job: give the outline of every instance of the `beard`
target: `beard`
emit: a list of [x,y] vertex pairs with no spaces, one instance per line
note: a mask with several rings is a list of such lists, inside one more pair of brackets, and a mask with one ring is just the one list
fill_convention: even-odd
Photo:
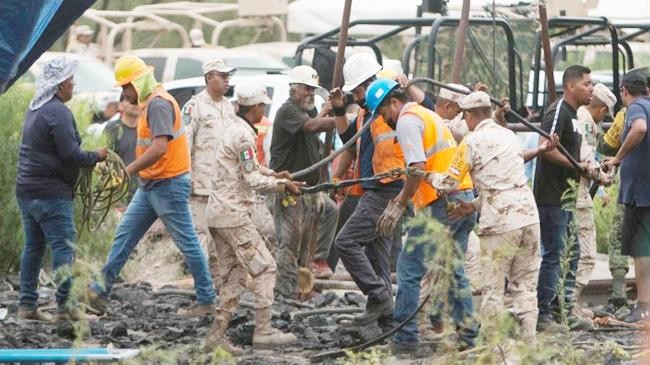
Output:
[[359,107],[364,108],[365,108],[366,104],[365,99],[366,98],[362,99],[356,101],[357,105],[359,105]]
[[315,106],[315,102],[314,97],[308,97],[300,103],[301,108],[306,111],[310,111],[314,109]]
[[387,119],[385,120],[386,124],[388,124],[391,129],[396,130],[396,127],[397,121],[391,119]]

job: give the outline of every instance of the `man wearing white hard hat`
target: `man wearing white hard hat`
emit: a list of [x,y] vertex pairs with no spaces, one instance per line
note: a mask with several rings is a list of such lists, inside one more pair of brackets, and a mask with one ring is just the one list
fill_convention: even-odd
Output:
[[[388,204],[402,189],[403,183],[400,179],[387,178],[381,181],[366,182],[352,187],[352,193],[361,196],[356,208],[337,236],[335,242],[335,246],[345,267],[357,285],[368,298],[365,312],[354,318],[352,325],[362,327],[377,322],[383,329],[392,327],[393,297],[390,270],[391,249],[395,238],[401,239],[401,229],[397,229],[392,237],[378,236],[376,226],[377,220]],[[344,64],[343,71],[345,82],[341,91],[351,92],[355,101],[361,106],[355,121],[348,121],[346,116],[343,95],[338,89],[332,90],[330,97],[334,112],[338,133],[343,142],[348,142],[366,123],[372,123],[369,129],[357,140],[354,170],[354,179],[369,177],[404,167],[404,160],[400,146],[395,140],[395,131],[379,116],[373,117],[371,112],[366,108],[365,97],[367,86],[374,81],[382,68],[373,55],[362,53],[351,56]],[[396,75],[383,73],[390,78]]]
[[446,172],[431,172],[426,181],[439,191],[451,191],[456,190],[468,173],[477,188],[479,197],[469,202],[461,201],[449,215],[452,220],[476,213],[480,214],[478,226],[484,265],[482,269],[484,282],[483,300],[480,311],[482,322],[507,313],[503,306],[504,282],[508,277],[509,289],[514,294],[514,311],[521,324],[524,338],[531,341],[535,338],[538,309],[537,305],[536,288],[539,269],[539,254],[540,236],[539,219],[534,197],[524,172],[524,161],[547,151],[549,144],[545,144],[533,150],[524,152],[516,135],[492,120],[492,110],[490,98],[485,92],[479,91],[468,95],[459,101],[459,106],[464,112],[464,118],[471,133],[462,140]]
[[[202,69],[206,85],[205,89],[193,97],[183,106],[182,116],[190,148],[191,164],[191,184],[190,202],[193,218],[200,244],[208,258],[210,268],[213,278],[217,279],[217,258],[214,253],[214,246],[206,224],[205,211],[211,187],[210,177],[213,171],[215,140],[224,126],[232,123],[236,118],[235,111],[231,103],[225,96],[229,86],[229,78],[236,69],[227,65],[220,59],[215,59],[202,64]],[[219,287],[218,281],[215,286]]]
[[[312,264],[308,262],[308,252],[314,252],[314,271],[321,276],[332,275],[326,262],[334,236],[338,217],[338,209],[335,203],[324,193],[304,195],[292,201],[283,193],[278,193],[276,197],[273,210],[279,243],[278,252],[278,270],[276,290],[279,295],[292,298],[297,296],[298,265],[306,266]],[[276,171],[296,172],[317,163],[323,157],[320,152],[321,144],[318,139],[318,134],[335,129],[334,117],[326,117],[331,110],[331,105],[326,103],[319,114],[314,105],[314,90],[320,87],[318,74],[312,67],[301,65],[293,68],[289,73],[290,97],[275,114],[270,152],[270,168]],[[320,171],[316,170],[300,178],[309,185],[317,185],[320,179]],[[311,249],[315,242],[318,242],[317,248]]]
[[[578,232],[578,239],[580,247],[580,254],[576,274],[576,284],[574,298],[573,314],[591,319],[593,315],[590,311],[582,308],[580,301],[581,293],[588,284],[595,265],[597,250],[595,223],[593,213],[593,204],[590,190],[592,183],[608,186],[611,182],[611,177],[606,174],[600,174],[592,180],[581,176],[578,188],[575,216]],[[598,124],[602,122],[606,115],[613,115],[613,109],[617,100],[612,91],[603,83],[594,85],[591,101],[586,105],[580,106],[577,111],[579,126],[578,131],[582,137],[580,152],[581,161],[588,162],[593,166],[598,166],[596,159],[597,138]]]
[[271,326],[271,306],[273,302],[276,276],[276,264],[251,216],[256,192],[284,192],[293,196],[300,196],[300,184],[291,181],[260,165],[256,157],[256,135],[254,126],[264,115],[265,106],[271,103],[264,87],[256,85],[242,85],[238,90],[239,117],[230,123],[222,126],[222,131],[216,137],[213,155],[214,160],[210,194],[206,211],[208,225],[219,256],[219,274],[222,284],[216,310],[214,324],[205,341],[204,352],[211,352],[219,346],[236,356],[243,354],[243,350],[233,345],[228,339],[226,333],[230,321],[238,305],[240,296],[246,288],[255,294],[256,325],[253,337],[253,347],[259,349],[270,349],[295,342],[297,337],[279,331]]
[[95,32],[87,25],[75,26],[72,32],[74,36],[72,43],[71,41],[67,48],[65,52],[89,56],[94,57],[98,57],[98,48],[96,44],[92,43],[92,36]]

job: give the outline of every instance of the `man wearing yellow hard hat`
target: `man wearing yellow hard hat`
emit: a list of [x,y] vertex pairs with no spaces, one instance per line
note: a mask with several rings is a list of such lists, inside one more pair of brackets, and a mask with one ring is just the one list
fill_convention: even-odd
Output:
[[205,257],[195,232],[189,205],[190,179],[190,158],[187,138],[182,123],[180,109],[176,101],[155,79],[152,66],[148,66],[139,57],[128,55],[117,60],[115,66],[115,78],[118,86],[123,87],[122,99],[132,104],[139,104],[141,111],[137,126],[136,159],[125,168],[130,175],[138,174],[140,182],[136,192],[118,226],[108,259],[102,271],[103,283],[92,283],[89,307],[100,313],[105,311],[109,294],[116,279],[135,247],[156,219],[160,219],[177,246],[185,257],[189,270],[193,276],[198,304],[187,315],[202,315],[214,312],[215,293]]

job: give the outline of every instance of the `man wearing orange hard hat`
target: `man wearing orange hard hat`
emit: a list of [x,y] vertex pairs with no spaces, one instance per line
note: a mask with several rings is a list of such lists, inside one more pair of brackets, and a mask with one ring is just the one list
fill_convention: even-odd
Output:
[[193,278],[198,304],[186,314],[195,316],[213,313],[216,296],[206,259],[195,232],[189,205],[190,181],[190,157],[187,138],[184,130],[179,106],[175,100],[155,79],[152,66],[148,66],[138,56],[126,55],[117,60],[115,66],[115,80],[123,89],[121,99],[140,107],[141,112],[137,125],[136,159],[125,167],[129,175],[138,174],[140,182],[138,188],[117,228],[108,259],[102,271],[103,283],[92,283],[89,295],[89,308],[101,314],[105,311],[112,286],[135,247],[156,219],[160,219],[177,246],[184,256]]

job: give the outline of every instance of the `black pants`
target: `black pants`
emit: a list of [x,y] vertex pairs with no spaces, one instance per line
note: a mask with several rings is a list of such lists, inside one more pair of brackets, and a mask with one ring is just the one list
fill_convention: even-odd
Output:
[[377,233],[377,221],[391,199],[396,196],[396,193],[379,192],[372,190],[367,190],[359,201],[355,211],[342,228],[335,240],[335,244],[344,265],[361,291],[368,296],[368,303],[377,303],[385,300],[392,299],[392,294],[390,276],[390,261],[393,238],[380,237]]

